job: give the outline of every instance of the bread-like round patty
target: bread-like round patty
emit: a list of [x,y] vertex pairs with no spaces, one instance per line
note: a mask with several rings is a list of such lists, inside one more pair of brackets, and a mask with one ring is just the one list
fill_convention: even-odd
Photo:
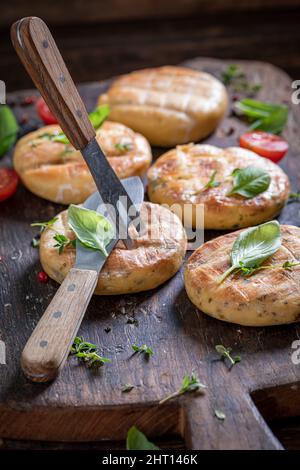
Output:
[[[192,215],[192,220],[186,221],[196,227],[196,207],[201,203],[204,207],[204,227],[208,229],[233,229],[255,225],[271,219],[278,214],[288,198],[290,190],[289,179],[279,166],[267,159],[259,156],[253,152],[239,147],[221,148],[209,145],[190,145],[179,146],[162,155],[148,170],[148,192],[150,200],[155,203],[172,205],[177,203],[183,208],[185,204],[192,204],[193,208]],[[254,197],[249,199],[236,194],[230,196],[226,195],[232,187],[233,183],[232,173],[234,169],[242,169],[249,166],[254,166],[264,170],[270,174],[271,181],[268,189]],[[215,182],[222,182],[219,186],[203,189],[210,179],[215,171]]]
[[[100,273],[98,283],[96,287],[95,294],[107,295],[133,293],[148,290],[156,287],[164,282],[174,275],[180,267],[186,251],[186,234],[181,222],[178,217],[167,209],[161,206],[146,202],[142,204],[141,218],[144,223],[143,233],[134,240],[134,247],[128,251],[120,240],[113,250]],[[40,259],[44,270],[51,278],[61,283],[75,262],[76,249],[71,246],[65,249],[61,255],[54,246],[56,242],[53,238],[56,233],[62,234],[74,240],[74,234],[68,225],[68,219],[67,210],[58,215],[58,220],[52,225],[45,229],[41,236],[40,245]]]
[[197,71],[187,68],[171,66],[139,70],[123,76],[115,80],[107,92],[99,97],[99,104],[107,103],[110,107],[110,119],[121,122],[144,135],[152,145],[168,147],[193,141],[197,141],[209,135],[217,126],[227,110],[228,104],[227,92],[223,84],[211,75],[207,73]]
[[[58,125],[46,126],[28,134],[19,140],[14,151],[14,166],[25,186],[36,195],[54,202],[65,204],[84,202],[90,194],[96,190],[95,184],[86,164],[80,152],[75,150],[72,145],[51,141],[49,136],[62,131]],[[107,157],[109,162],[120,178],[143,175],[150,165],[152,158],[151,149],[146,139],[141,135],[136,133],[122,124],[106,121],[96,132],[98,141]]]
[[[296,266],[289,270],[282,268],[259,270],[247,278],[239,273],[229,275],[221,284],[217,283],[220,276],[231,266],[230,255],[233,243],[242,230],[240,230],[217,238],[205,243],[192,254],[187,263],[184,275],[185,288],[190,299],[197,307],[205,313],[220,320],[247,326],[265,326],[295,322],[300,320],[300,266]],[[282,245],[276,253],[264,262],[265,265],[282,265],[287,260],[295,263],[300,261],[300,228],[293,226],[281,225]]]

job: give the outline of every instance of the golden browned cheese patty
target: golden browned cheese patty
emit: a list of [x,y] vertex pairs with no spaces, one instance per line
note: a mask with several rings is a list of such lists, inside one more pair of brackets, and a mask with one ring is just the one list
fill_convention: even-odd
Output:
[[[228,276],[223,283],[218,284],[218,278],[230,265],[230,254],[233,243],[242,230],[213,239],[196,250],[189,259],[184,273],[185,288],[190,299],[200,310],[209,315],[221,320],[248,326],[263,326],[290,323],[300,321],[300,266],[296,266],[289,270],[281,268],[260,270],[248,277],[244,277],[239,273]],[[281,225],[282,245],[278,251],[263,264],[282,265],[285,261],[300,262],[300,228],[293,226]]]
[[[148,170],[148,192],[150,200],[155,203],[172,205],[177,203],[182,207],[186,204],[192,204],[193,208],[191,224],[196,227],[196,207],[201,203],[204,207],[204,226],[208,229],[232,229],[256,225],[273,218],[278,214],[288,198],[290,189],[289,179],[279,166],[251,151],[236,147],[222,149],[210,145],[190,144],[175,148],[162,155]],[[250,199],[236,194],[230,196],[226,195],[232,187],[234,179],[230,176],[235,168],[243,169],[249,166],[255,166],[268,172],[271,178],[270,186],[267,190]],[[215,171],[215,181],[221,182],[220,186],[204,188]]]
[[[75,150],[71,145],[51,141],[48,136],[62,131],[58,125],[50,125],[37,130],[20,139],[15,149],[14,156],[14,166],[25,186],[36,195],[54,202],[65,204],[84,202],[90,194],[96,190],[95,184],[80,152]],[[106,121],[96,133],[97,139],[109,162],[120,178],[143,175],[150,165],[152,158],[151,149],[146,139],[120,123]]]
[[152,145],[168,147],[193,141],[197,141],[207,136],[216,128],[226,111],[228,104],[227,91],[221,82],[209,74],[182,67],[164,66],[164,67],[141,70],[122,76],[114,82],[109,90],[99,98],[99,104],[108,103],[110,107],[110,119],[121,122],[144,135]]
[[[175,274],[180,267],[186,251],[186,233],[179,218],[164,207],[145,202],[141,210],[141,217],[144,223],[143,233],[135,239],[133,248],[129,250],[125,249],[123,242],[119,241],[101,271],[95,293],[104,295],[134,293],[155,288]],[[63,253],[59,254],[58,249],[54,247],[56,243],[53,237],[57,232],[73,239],[74,235],[68,225],[67,210],[58,215],[58,220],[43,232],[40,241],[40,259],[44,270],[51,278],[61,283],[75,262],[75,248],[71,247],[65,249]]]

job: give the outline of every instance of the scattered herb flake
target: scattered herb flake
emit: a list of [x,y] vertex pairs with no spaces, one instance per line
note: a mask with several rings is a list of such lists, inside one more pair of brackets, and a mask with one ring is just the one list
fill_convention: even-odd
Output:
[[222,345],[216,345],[215,348],[218,353],[219,354],[220,354],[222,359],[225,360],[225,359],[229,360],[230,364],[230,368],[231,368],[242,360],[240,356],[237,356],[233,358],[230,353],[232,349],[230,348],[226,348]]
[[219,420],[224,421],[226,417],[225,413],[221,411],[216,409],[217,410],[214,410],[215,415]]
[[116,143],[115,146],[116,149],[123,153],[125,153],[131,150],[132,148],[132,147],[131,143],[124,143],[118,142],[120,143]]
[[192,373],[191,376],[185,375],[182,381],[182,385],[180,389],[177,391],[169,395],[165,398],[160,401],[159,404],[162,404],[174,398],[184,394],[187,393],[199,391],[202,391],[207,387],[203,384],[202,384],[194,373]]
[[135,353],[143,353],[149,357],[153,356],[154,353],[152,349],[145,344],[141,346],[138,346],[134,344],[133,346],[132,344],[132,349],[134,352]]
[[129,393],[134,387],[134,385],[130,384],[124,384],[122,387],[122,393]]
[[225,85],[230,85],[234,91],[239,92],[243,92],[251,96],[256,94],[263,86],[259,83],[250,83],[241,68],[234,64],[229,64],[227,68],[223,72],[221,76],[222,80]]
[[74,341],[69,354],[76,357],[80,360],[87,364],[88,368],[93,366],[98,367],[103,365],[103,364],[111,362],[111,360],[107,358],[103,357],[98,354],[98,347],[94,344],[86,341],[81,337],[75,337]]

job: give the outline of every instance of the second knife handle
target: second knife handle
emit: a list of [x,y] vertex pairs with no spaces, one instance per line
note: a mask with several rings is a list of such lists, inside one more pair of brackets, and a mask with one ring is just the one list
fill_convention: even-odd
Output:
[[95,131],[89,119],[87,111],[53,38],[47,26],[40,18],[34,17],[27,17],[13,24],[11,31],[11,36],[14,47],[27,71],[66,135],[72,144],[77,149],[83,149],[91,139],[95,137]]

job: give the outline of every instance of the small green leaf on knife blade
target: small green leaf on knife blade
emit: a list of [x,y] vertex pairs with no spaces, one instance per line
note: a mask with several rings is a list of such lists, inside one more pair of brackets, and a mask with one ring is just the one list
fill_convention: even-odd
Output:
[[161,449],[148,440],[146,436],[134,426],[132,426],[129,430],[127,434],[126,447],[127,450],[159,450]]
[[74,205],[70,205],[68,211],[68,219],[69,225],[76,235],[79,241],[85,246],[92,249],[101,251],[104,256],[109,256],[105,248],[114,237],[114,230],[108,219],[95,211]]

